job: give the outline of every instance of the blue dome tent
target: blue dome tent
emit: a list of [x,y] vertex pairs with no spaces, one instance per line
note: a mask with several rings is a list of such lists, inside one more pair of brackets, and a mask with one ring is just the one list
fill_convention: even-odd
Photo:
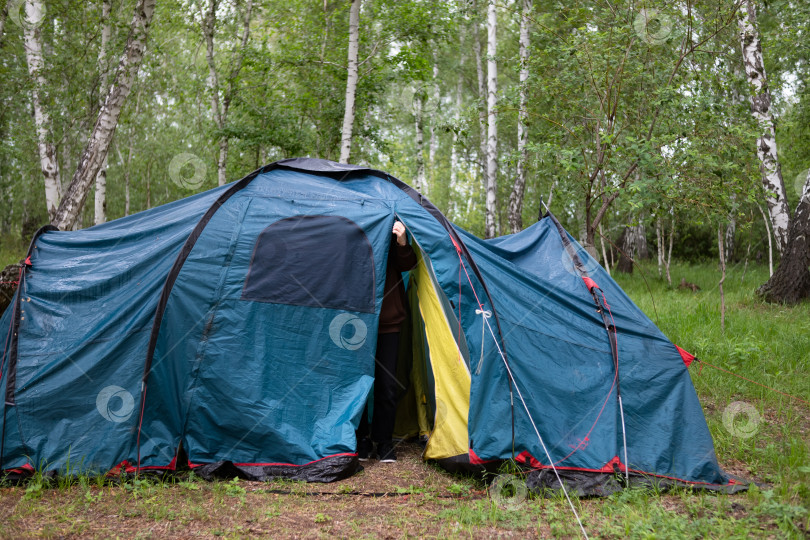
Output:
[[304,158],[278,161],[226,186],[85,230],[62,232],[46,226],[33,238],[16,296],[0,320],[4,344],[2,360],[2,469],[8,474],[25,474],[33,470],[86,472],[176,470],[180,457],[203,476],[234,475],[260,480],[283,476],[311,481],[335,481],[359,471],[354,433],[373,383],[375,347],[391,228],[395,218],[404,222],[420,263],[407,277],[410,314],[403,354],[408,357],[409,389],[401,402],[397,430],[404,435],[428,435],[424,456],[452,469],[489,467],[511,458],[526,466],[532,487],[556,487],[560,478],[583,494],[604,494],[620,487],[621,479],[731,491],[745,487],[719,468],[711,437],[687,369],[692,357],[672,344],[550,214],[519,234],[483,241],[455,227],[421,194],[382,171]]

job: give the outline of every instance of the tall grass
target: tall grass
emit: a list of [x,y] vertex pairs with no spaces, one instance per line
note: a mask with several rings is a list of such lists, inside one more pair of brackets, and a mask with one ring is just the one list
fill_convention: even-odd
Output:
[[[703,406],[721,464],[758,480],[771,483],[783,502],[810,507],[810,451],[807,444],[810,427],[810,406],[800,400],[810,403],[810,302],[791,307],[762,303],[755,295],[756,288],[768,279],[768,267],[757,265],[729,265],[724,286],[727,305],[725,332],[720,327],[719,271],[716,264],[673,264],[673,285],[683,278],[701,287],[697,293],[668,286],[665,280],[659,279],[655,265],[641,265],[647,283],[636,269],[636,275],[614,275],[617,281],[632,298],[672,341],[709,363],[772,388],[768,389],[698,362],[693,363],[690,372]],[[751,407],[757,412],[733,414]]]

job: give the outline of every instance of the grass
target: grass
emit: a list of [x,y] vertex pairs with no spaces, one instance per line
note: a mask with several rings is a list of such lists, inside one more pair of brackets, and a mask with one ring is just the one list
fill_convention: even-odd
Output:
[[[515,504],[495,504],[480,479],[454,476],[422,462],[417,445],[402,446],[398,463],[392,467],[370,461],[365,471],[346,480],[327,485],[292,482],[257,483],[235,480],[206,482],[189,475],[161,480],[140,478],[117,484],[85,477],[56,483],[37,475],[27,486],[0,488],[0,536],[5,538],[74,536],[89,537],[171,537],[248,538],[268,536],[415,537],[480,537],[501,536],[576,537],[580,530],[563,498],[517,500]],[[710,367],[694,363],[690,371],[716,445],[718,459],[725,469],[764,484],[739,495],[728,496],[682,489],[663,494],[641,489],[625,490],[605,499],[573,500],[591,538],[806,538],[810,529],[810,406]],[[791,308],[762,304],[752,291],[767,279],[767,269],[757,266],[731,266],[726,282],[727,315],[725,333],[721,330],[716,266],[677,264],[672,270],[674,284],[683,277],[701,287],[700,292],[677,290],[658,278],[655,267],[643,264],[649,290],[638,271],[632,276],[617,276],[618,282],[673,341],[705,361],[810,402],[810,303]]]

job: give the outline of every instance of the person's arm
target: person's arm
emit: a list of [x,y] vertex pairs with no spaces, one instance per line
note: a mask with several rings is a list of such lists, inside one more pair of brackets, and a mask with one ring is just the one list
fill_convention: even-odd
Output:
[[399,221],[395,221],[392,232],[396,238],[396,243],[395,250],[396,258],[395,265],[397,270],[401,272],[405,272],[414,268],[417,264],[417,258],[415,252],[407,241],[407,236],[405,226]]

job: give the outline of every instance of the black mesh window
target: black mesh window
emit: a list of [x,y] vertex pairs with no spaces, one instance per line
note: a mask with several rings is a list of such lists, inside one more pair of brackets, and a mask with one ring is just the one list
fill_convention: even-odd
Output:
[[317,307],[373,313],[375,305],[374,291],[375,277],[372,247],[363,230],[354,222],[343,217],[318,215],[288,217],[267,227],[258,236],[242,294],[244,300]]

